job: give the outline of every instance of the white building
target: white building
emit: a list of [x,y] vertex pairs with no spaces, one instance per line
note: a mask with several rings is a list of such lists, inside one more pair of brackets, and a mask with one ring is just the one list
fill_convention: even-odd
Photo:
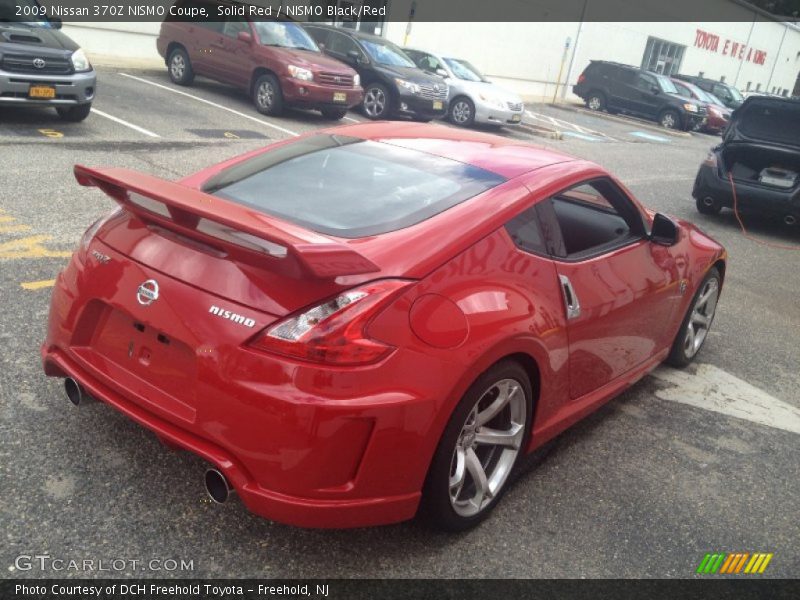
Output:
[[[703,0],[703,15],[713,14],[715,5],[728,21],[691,23],[679,20],[687,14],[686,0],[642,0],[620,4],[632,10],[630,17],[643,19],[639,22],[599,22],[600,14],[593,14],[591,0],[495,0],[494,4],[484,0],[495,19],[500,15],[529,20],[504,22],[428,22],[436,3],[449,0],[327,0],[331,6],[354,5],[387,6],[387,17],[369,22],[349,21],[335,24],[379,34],[400,45],[406,44],[469,60],[491,78],[529,98],[571,97],[571,87],[592,58],[643,66],[661,73],[701,74],[712,79],[722,79],[744,91],[765,91],[787,95],[800,95],[800,26],[779,21],[740,0]],[[159,60],[154,45],[159,23],[77,23],[64,26],[64,31],[94,55],[108,60],[117,57],[150,61]],[[506,4],[510,7],[505,12],[497,8]],[[657,21],[644,20],[656,15]],[[543,19],[531,23],[531,17]]]

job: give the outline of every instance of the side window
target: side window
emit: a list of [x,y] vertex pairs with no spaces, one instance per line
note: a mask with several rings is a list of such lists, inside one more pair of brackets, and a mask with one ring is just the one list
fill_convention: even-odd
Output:
[[240,18],[234,17],[230,17],[224,24],[222,31],[224,35],[234,38],[241,32],[250,33],[250,28],[248,23]]
[[636,83],[636,87],[641,90],[648,92],[652,91],[653,87],[657,86],[657,82],[655,78],[647,74],[640,73],[637,78]]
[[643,218],[637,207],[630,200],[609,178],[598,178],[568,189],[541,203],[540,217],[546,245],[554,256],[570,259],[579,259],[612,250],[646,236]]
[[305,32],[309,33],[316,43],[323,46],[327,48],[328,43],[327,43],[329,31],[324,29],[320,29],[315,27],[307,27]]
[[419,61],[415,61],[421,69],[433,73],[438,69],[444,68],[441,64],[433,55],[423,54]]
[[341,56],[347,56],[350,51],[357,51],[360,57],[363,54],[357,44],[349,37],[336,32],[331,32],[326,48],[331,52]]
[[523,251],[538,254],[547,254],[547,250],[545,246],[543,237],[539,225],[536,207],[532,207],[515,217],[505,225],[506,230],[516,246]]
[[637,78],[637,72],[631,69],[623,68],[619,68],[611,72],[613,77],[617,80],[623,83],[628,84],[634,84]]
[[726,86],[715,84],[712,93],[722,99],[730,99],[731,95],[729,91]]
[[689,89],[679,84],[675,83],[675,87],[677,91],[680,96],[688,98],[692,98],[692,94]]

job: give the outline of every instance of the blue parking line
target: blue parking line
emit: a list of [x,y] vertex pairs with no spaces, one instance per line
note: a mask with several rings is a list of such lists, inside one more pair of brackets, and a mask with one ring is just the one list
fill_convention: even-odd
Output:
[[562,135],[565,136],[577,138],[588,141],[596,142],[600,141],[604,141],[602,138],[580,133],[569,131],[562,131]]
[[662,142],[669,142],[670,140],[666,138],[659,136],[639,131],[634,131],[630,133],[629,131],[630,135],[649,140],[653,141]]

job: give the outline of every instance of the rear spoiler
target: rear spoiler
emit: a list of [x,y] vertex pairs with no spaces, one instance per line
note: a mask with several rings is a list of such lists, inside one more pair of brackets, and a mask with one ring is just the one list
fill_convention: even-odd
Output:
[[76,165],[73,170],[78,183],[83,186],[98,187],[123,207],[146,221],[213,246],[224,245],[227,250],[234,246],[236,250],[273,260],[293,258],[309,273],[320,278],[327,278],[376,272],[380,270],[375,264],[345,244],[239,204],[217,197],[187,186],[123,168],[103,168],[97,169]]

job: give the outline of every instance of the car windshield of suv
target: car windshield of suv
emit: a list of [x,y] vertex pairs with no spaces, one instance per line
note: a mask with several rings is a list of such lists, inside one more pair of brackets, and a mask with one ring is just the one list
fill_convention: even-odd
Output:
[[371,59],[380,64],[394,66],[411,67],[415,67],[414,62],[397,46],[387,41],[368,39],[358,39],[369,55]]
[[713,94],[709,92],[705,92],[706,94],[709,98],[712,103],[721,107],[725,107],[725,105],[723,101]]
[[355,238],[381,234],[408,227],[428,219],[505,181],[503,177],[468,164],[389,144],[338,135],[317,135],[262,154],[228,169],[211,179],[204,187],[205,191],[321,233],[346,238]]
[[472,65],[467,61],[459,59],[443,58],[445,62],[457,78],[468,81],[482,82],[486,81],[480,72]]
[[271,21],[256,21],[255,26],[261,45],[307,50],[315,52],[319,52],[318,46],[308,33],[300,26],[294,23]]
[[[37,27],[52,28],[52,24],[49,22],[44,14],[37,17],[37,13],[41,11],[41,7],[36,0],[0,0],[0,23],[7,22],[30,27]],[[17,14],[18,10],[17,6],[21,15]]]
[[659,86],[663,92],[668,93],[672,93],[676,94],[679,93],[677,88],[673,82],[667,77],[662,75],[653,74],[656,79],[657,79]]

